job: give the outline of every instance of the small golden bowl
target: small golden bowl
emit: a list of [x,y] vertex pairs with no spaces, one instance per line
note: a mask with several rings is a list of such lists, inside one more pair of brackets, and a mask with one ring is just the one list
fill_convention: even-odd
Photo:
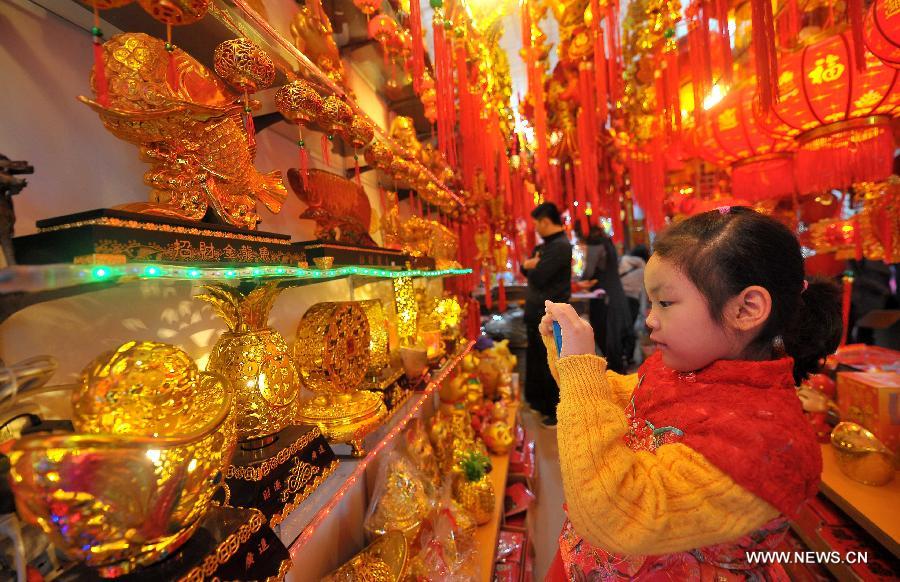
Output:
[[874,434],[858,424],[851,422],[841,422],[833,430],[831,434],[831,442],[834,447],[840,469],[849,477],[864,484],[876,486],[885,485],[894,478],[894,457],[890,450],[881,443]]
[[334,263],[334,257],[328,256],[321,257],[316,257],[312,259],[317,269],[323,270],[332,268]]

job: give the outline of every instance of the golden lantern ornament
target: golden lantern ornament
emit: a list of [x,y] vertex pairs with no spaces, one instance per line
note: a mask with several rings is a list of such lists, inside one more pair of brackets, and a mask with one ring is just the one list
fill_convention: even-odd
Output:
[[338,96],[334,95],[330,95],[324,99],[322,108],[316,122],[326,132],[322,137],[321,144],[323,159],[326,165],[330,165],[330,156],[329,158],[330,144],[334,138],[335,133],[344,133],[348,129],[354,118],[354,113],[352,108]]
[[301,174],[305,189],[308,189],[309,163],[308,153],[302,133],[302,125],[318,119],[323,108],[324,100],[310,83],[299,78],[279,88],[275,95],[275,105],[279,112],[288,120],[296,125],[298,129],[298,142]]
[[243,94],[244,108],[243,120],[251,149],[256,147],[255,132],[249,99],[249,93],[270,87],[275,78],[275,67],[274,63],[267,53],[247,38],[239,38],[223,42],[216,47],[214,55],[214,71],[229,84]]
[[358,302],[328,302],[315,304],[305,313],[298,326],[294,354],[296,368],[305,386],[316,394],[300,406],[298,422],[317,425],[329,441],[350,444],[352,456],[360,457],[365,454],[362,439],[381,423],[387,412],[381,396],[373,392],[358,389],[369,367],[370,357],[370,327],[364,307]]
[[344,137],[354,149],[355,178],[358,185],[362,186],[361,182],[358,151],[371,143],[374,138],[375,127],[364,115],[354,115],[353,119],[349,128]]
[[394,158],[394,153],[390,146],[384,142],[376,140],[370,146],[364,153],[364,158],[369,165],[384,171],[388,171]]

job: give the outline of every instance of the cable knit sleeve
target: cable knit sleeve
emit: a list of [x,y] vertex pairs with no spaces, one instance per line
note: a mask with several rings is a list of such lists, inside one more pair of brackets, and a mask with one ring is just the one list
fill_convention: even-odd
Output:
[[633,555],[652,555],[677,552],[733,540],[758,528],[779,515],[775,508],[742,488],[693,449],[679,443],[663,445],[654,452],[630,450],[622,440],[628,428],[625,412],[606,373],[604,359],[590,355],[564,357],[555,363],[562,395],[558,411],[558,440],[563,482],[569,517],[576,531],[590,543],[612,552]]
[[[627,406],[638,380],[638,374],[622,375],[606,369],[606,362],[604,358],[591,356],[591,363],[595,366],[602,366],[602,369],[597,373],[605,375],[610,387],[611,398],[616,403],[623,407]],[[554,338],[551,336],[542,336],[548,355],[548,362],[552,376],[559,385],[559,377],[557,367],[558,358]]]

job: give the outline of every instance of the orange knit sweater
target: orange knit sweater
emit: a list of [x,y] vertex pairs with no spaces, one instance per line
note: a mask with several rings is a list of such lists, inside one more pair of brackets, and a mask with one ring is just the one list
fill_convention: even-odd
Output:
[[560,403],[557,410],[560,459],[568,515],[577,533],[590,543],[610,552],[633,555],[658,555],[688,550],[734,540],[760,527],[780,515],[774,507],[741,487],[696,451],[680,443],[667,444],[652,452],[631,450],[622,439],[628,430],[625,409],[637,384],[637,374],[625,376],[606,370],[605,359],[592,355],[570,356],[557,360],[553,337],[544,337],[551,370],[560,387]]

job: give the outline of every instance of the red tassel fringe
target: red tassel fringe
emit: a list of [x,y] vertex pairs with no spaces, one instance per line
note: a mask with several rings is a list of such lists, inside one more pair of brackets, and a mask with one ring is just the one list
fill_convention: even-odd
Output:
[[864,141],[854,143],[850,141],[854,130],[836,133],[823,139],[832,142],[826,146],[819,140],[813,142],[817,149],[812,149],[809,144],[800,147],[797,153],[797,186],[801,194],[824,191],[836,188],[843,188],[857,182],[868,181],[880,181],[890,176],[892,172],[894,141],[889,127],[883,125],[876,136]]
[[419,0],[410,0],[409,28],[412,39],[412,65],[413,87],[416,94],[421,94],[422,90],[421,84],[425,66],[423,39],[423,34],[421,20],[421,8],[419,4]]
[[763,111],[769,111],[778,98],[778,90],[777,86],[778,70],[775,40],[775,34],[771,0],[750,0],[751,5],[752,37],[753,48],[755,55],[758,94]]
[[498,281],[498,309],[501,314],[506,312],[507,308],[507,300],[504,282],[501,277]]
[[322,134],[320,140],[320,144],[323,160],[326,167],[330,167],[330,141],[326,134]]
[[110,103],[108,87],[108,83],[105,71],[105,65],[103,55],[103,48],[100,37],[93,37],[93,44],[94,68],[94,88],[97,94],[97,99],[99,103],[105,107],[108,107]]
[[864,13],[863,0],[847,0],[847,8],[855,50],[854,57],[858,71],[862,72],[866,70],[865,48],[863,33],[863,25]]
[[849,329],[849,320],[851,304],[852,288],[853,281],[851,277],[846,276],[843,278],[842,301],[842,326],[843,328],[840,346],[846,346]]
[[309,177],[309,158],[307,149],[303,146],[299,146],[299,158],[302,181],[303,181],[304,189],[308,191],[309,189],[308,179]]

